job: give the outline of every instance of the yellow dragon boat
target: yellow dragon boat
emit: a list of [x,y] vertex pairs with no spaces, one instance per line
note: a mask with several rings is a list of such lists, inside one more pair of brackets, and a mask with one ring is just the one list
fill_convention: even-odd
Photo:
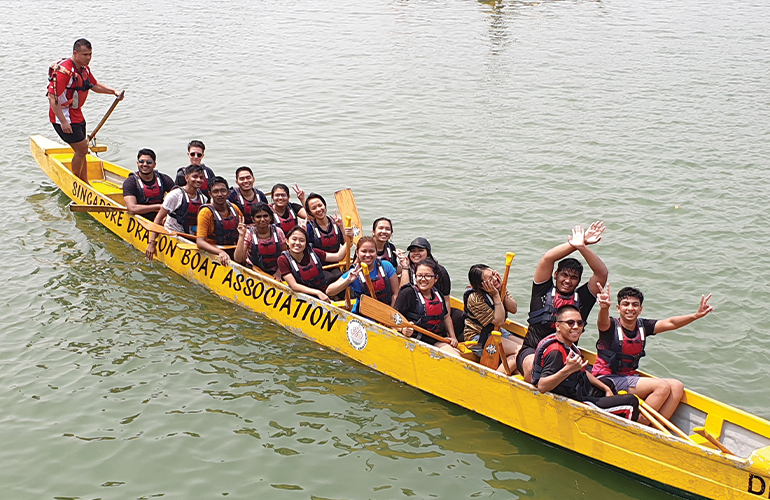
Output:
[[[188,241],[176,236],[160,235],[157,241],[157,259],[172,270],[223,298],[257,313],[297,335],[334,350],[370,368],[528,434],[610,466],[645,483],[691,497],[719,500],[770,498],[770,422],[700,394],[688,390],[671,421],[686,434],[684,438],[632,422],[551,393],[542,394],[518,377],[510,378],[474,362],[448,354],[336,306],[293,291],[286,285],[234,263],[222,267],[214,256],[183,245]],[[123,207],[122,183],[131,171],[91,155],[86,158],[90,186],[77,179],[69,168],[73,150],[41,136],[32,136],[31,151],[40,168],[77,204]],[[125,211],[91,212],[97,221],[141,252],[146,250],[149,232]],[[522,338],[526,332],[525,326],[509,321],[506,328]],[[705,432],[717,445],[693,431],[705,427]],[[452,298],[454,307],[462,308],[462,302]],[[583,351],[591,363],[595,359],[592,353]]]

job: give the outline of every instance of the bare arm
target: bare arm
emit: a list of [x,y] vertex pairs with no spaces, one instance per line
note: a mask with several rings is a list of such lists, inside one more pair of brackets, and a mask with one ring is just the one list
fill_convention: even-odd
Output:
[[[154,232],[149,232],[149,237],[148,246],[145,253],[148,260],[152,261],[154,257],[156,250],[156,241],[158,234]],[[165,219],[169,211],[161,206],[155,218],[154,223],[161,225]]]
[[598,284],[600,292],[597,296],[597,302],[599,303],[600,309],[597,322],[597,325],[599,332],[607,331],[611,325],[609,309],[611,304],[610,291],[610,284],[607,282],[606,287],[602,287],[601,284]]
[[586,373],[588,377],[591,384],[595,387],[605,392],[605,397],[610,397],[614,395],[613,391],[605,384],[598,379],[588,370]]
[[586,360],[570,352],[564,365],[559,371],[552,375],[539,379],[537,387],[541,393],[550,392],[572,374],[584,368],[588,363]]
[[162,206],[161,204],[142,205],[136,202],[136,197],[132,195],[124,195],[124,201],[125,205],[128,210],[129,214],[134,215],[139,215],[159,211]]
[[707,297],[702,295],[699,307],[696,313],[688,315],[672,317],[664,320],[657,321],[654,329],[654,333],[660,333],[677,329],[687,325],[713,311],[713,306],[709,305],[708,302],[712,295],[710,293]]
[[347,276],[343,275],[337,280],[333,283],[328,286],[326,293],[331,296],[336,296],[350,286],[358,277],[360,271],[360,267],[357,263],[357,265],[347,273]]
[[[233,257],[235,261],[242,264],[246,261],[248,254],[245,243],[247,228],[242,219],[240,219],[239,223],[237,228],[239,236],[234,253],[234,257]],[[252,244],[259,244],[257,242],[252,241]]]
[[48,93],[47,96],[51,107],[55,115],[58,119],[61,125],[63,132],[70,134],[72,133],[71,125],[67,119],[64,114],[60,103],[57,98],[54,94]]
[[548,250],[541,258],[536,269],[533,280],[536,283],[542,283],[551,278],[554,268],[554,264],[559,260],[565,257],[575,251],[575,249],[570,243],[563,243]]
[[448,309],[447,313],[444,317],[444,325],[446,330],[448,334],[447,342],[453,347],[457,347],[458,343],[454,330],[453,323],[451,317],[451,309]]
[[[327,252],[325,261],[329,262],[340,262],[344,260],[349,251],[348,243],[348,238],[346,238],[344,243],[337,252],[333,253]],[[346,235],[348,235],[352,238],[353,228],[346,228],[344,231]]]
[[399,290],[400,289],[398,276],[394,274],[394,275],[389,278],[389,283],[391,288],[392,294],[391,303],[391,307],[395,307],[395,303],[398,296]]
[[117,97],[120,97],[120,92],[100,83],[98,83],[93,86],[91,90],[96,93],[103,94],[111,94]]
[[317,297],[321,300],[328,302],[330,302],[329,297],[323,292],[319,290],[312,288],[306,286],[298,283],[297,282],[292,274],[287,274],[282,276],[283,279],[293,291]]

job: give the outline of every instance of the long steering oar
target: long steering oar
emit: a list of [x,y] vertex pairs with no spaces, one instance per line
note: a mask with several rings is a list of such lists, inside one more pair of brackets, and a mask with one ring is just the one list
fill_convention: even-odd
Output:
[[122,91],[116,98],[104,116],[92,132],[87,137],[89,143],[92,148],[95,144],[95,137],[104,124],[116,107],[119,102],[123,99],[125,92],[126,91]]
[[335,192],[335,197],[336,203],[341,215],[352,219],[352,225],[354,233],[353,241],[356,245],[363,234],[363,230],[361,220],[353,194],[351,189],[344,189],[339,191]]
[[397,329],[409,327],[422,334],[441,342],[446,343],[448,339],[435,334],[408,321],[396,310],[372,297],[365,295],[359,296],[359,309],[361,314],[391,328]]
[[[350,258],[351,238],[346,235],[346,246],[347,250],[345,260],[345,269],[350,270]],[[345,306],[346,310],[351,311],[351,292],[350,287],[347,287],[345,291]],[[347,215],[345,218],[345,227],[350,229],[351,225],[351,216]]]

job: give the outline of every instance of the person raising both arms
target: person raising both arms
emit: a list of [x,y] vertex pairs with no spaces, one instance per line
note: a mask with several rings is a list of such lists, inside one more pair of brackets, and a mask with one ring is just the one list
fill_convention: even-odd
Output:
[[[201,207],[208,202],[208,197],[200,190],[205,174],[204,169],[199,165],[190,165],[186,170],[186,182],[184,187],[176,187],[169,192],[164,199],[160,209],[154,220],[155,224],[163,224],[167,230],[189,234],[197,234],[198,214]],[[156,250],[156,243],[157,233],[150,232],[146,255],[149,260],[153,260]]]
[[243,215],[238,207],[227,200],[230,190],[227,182],[223,177],[215,176],[210,185],[211,203],[202,206],[198,213],[198,221],[196,242],[199,249],[218,255],[220,263],[225,266],[229,265],[230,255],[227,251],[217,246],[230,245],[236,245],[239,239],[239,233],[238,229],[239,223],[243,223]]
[[358,314],[359,310],[358,298],[362,295],[370,295],[360,264],[365,263],[369,269],[371,279],[377,300],[394,307],[399,289],[399,281],[394,267],[389,261],[381,259],[377,256],[375,239],[370,236],[364,236],[359,239],[356,249],[356,263],[353,268],[346,272],[336,281],[328,286],[327,295],[334,296],[339,294],[349,287],[356,301],[352,308],[352,312]]
[[82,110],[90,90],[100,94],[111,94],[122,100],[123,94],[97,81],[88,67],[92,57],[92,46],[88,40],[81,38],[74,42],[72,57],[52,64],[49,69],[49,82],[46,95],[49,102],[49,119],[60,138],[72,147],[74,154],[71,161],[71,170],[75,176],[88,184],[86,157],[88,153],[88,145],[85,120]]
[[[286,233],[288,249],[278,259],[279,272],[290,288],[296,292],[303,293],[316,297],[323,301],[330,302],[329,296],[325,293],[328,285],[322,267],[321,261],[339,262],[344,259],[346,254],[349,250],[346,242],[336,253],[332,254],[314,248],[307,243],[308,237],[306,230],[298,225]],[[352,237],[352,228],[347,228],[348,234]]]
[[[205,174],[203,179],[203,183],[201,187],[201,191],[208,196],[210,195],[210,184],[215,176],[215,172],[210,168],[201,162],[205,154],[205,146],[203,142],[198,140],[193,140],[188,143],[187,152],[189,163],[189,165],[198,165],[202,167]],[[176,185],[183,187],[186,182],[185,169],[188,167],[180,167],[177,172],[177,175],[175,181]]]
[[248,225],[253,224],[252,213],[252,207],[259,203],[267,204],[268,200],[263,192],[254,186],[254,178],[252,170],[247,166],[241,166],[236,171],[236,180],[237,186],[233,187],[227,200],[235,204],[240,209],[244,216],[245,224]]
[[641,357],[645,356],[646,338],[656,334],[677,329],[687,325],[713,311],[713,307],[708,304],[711,294],[701,297],[698,309],[694,314],[673,317],[663,320],[653,320],[640,318],[644,296],[640,290],[630,287],[622,288],[617,295],[619,318],[610,317],[609,311],[611,303],[609,282],[605,287],[599,287],[600,291],[597,298],[600,308],[598,319],[599,338],[597,342],[597,357],[592,370],[593,375],[603,382],[611,381],[617,391],[626,391],[639,396],[666,418],[671,419],[683,395],[684,385],[678,380],[641,377],[635,373]]
[[123,196],[125,205],[130,215],[142,215],[153,222],[161,207],[165,193],[170,192],[174,187],[174,182],[168,175],[158,172],[157,167],[156,155],[153,150],[145,148],[140,150],[137,155],[137,172],[131,173],[123,183]]
[[551,392],[635,421],[639,419],[639,401],[632,394],[614,395],[612,382],[605,383],[599,380],[586,370],[588,363],[583,357],[576,345],[584,330],[585,322],[579,309],[570,303],[559,308],[555,315],[556,331],[539,342],[534,357],[534,366],[532,374],[532,382],[541,393]]
[[412,323],[446,338],[446,342],[440,342],[432,338],[417,332],[412,327],[404,327],[399,330],[405,337],[414,337],[419,340],[455,355],[460,355],[456,348],[458,344],[446,299],[436,286],[438,279],[439,265],[431,259],[426,259],[415,265],[415,275],[416,285],[409,283],[403,285],[399,291],[394,307]]
[[245,223],[239,224],[238,229],[239,236],[234,255],[236,262],[249,264],[252,268],[258,268],[280,281],[281,277],[278,268],[277,261],[283,251],[288,249],[285,235],[280,228],[272,224],[274,214],[267,203],[256,203],[252,208],[252,216],[255,224],[250,226]]
[[[304,221],[307,217],[305,209],[299,204],[290,201],[290,194],[288,186],[279,183],[273,186],[271,192],[271,196],[273,203],[271,206],[275,215],[274,220],[274,224],[278,225],[288,236],[288,232],[299,224],[304,227],[305,223],[299,220]],[[294,188],[295,192],[301,193],[304,199],[304,193],[295,182]]]
[[373,221],[373,235],[377,250],[377,257],[389,262],[396,268],[397,274],[401,274],[401,268],[396,247],[390,240],[393,232],[392,221],[385,217],[381,217]]
[[[522,347],[517,355],[516,364],[525,381],[530,381],[535,351],[539,342],[556,331],[555,314],[557,309],[563,305],[570,304],[576,305],[580,311],[585,323],[595,302],[599,289],[598,284],[607,282],[608,271],[604,263],[588,246],[600,241],[605,228],[603,222],[597,220],[586,231],[579,225],[574,227],[568,241],[547,251],[540,260],[534,275],[528,321],[529,325]],[[575,258],[565,258],[576,250],[581,254],[593,271],[593,275],[587,284],[579,286],[584,266]],[[556,271],[553,270],[555,262],[562,259],[558,264]]]
[[[463,297],[465,316],[464,341],[476,341],[475,345],[470,346],[470,350],[481,359],[484,347],[492,331],[500,331],[502,335],[502,343],[506,354],[510,372],[513,373],[516,369],[515,359],[520,344],[514,341],[510,332],[503,329],[508,311],[514,315],[517,311],[517,303],[506,289],[505,298],[501,297],[502,279],[498,272],[483,264],[476,264],[470,268],[468,275],[470,286],[465,291]],[[505,367],[501,364],[496,370],[505,374]]]

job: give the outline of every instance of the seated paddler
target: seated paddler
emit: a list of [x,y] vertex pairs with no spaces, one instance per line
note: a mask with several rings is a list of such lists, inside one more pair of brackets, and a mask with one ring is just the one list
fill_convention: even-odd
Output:
[[[278,225],[287,235],[289,231],[299,224],[304,227],[307,216],[304,208],[299,204],[291,201],[289,187],[284,184],[280,183],[274,185],[271,191],[271,197],[273,202],[271,206],[275,215],[274,220],[274,224]],[[300,191],[304,197],[304,193],[295,182],[294,189],[299,196]]]
[[597,358],[592,370],[593,375],[603,382],[611,381],[617,391],[625,391],[639,396],[668,420],[673,415],[684,393],[684,386],[680,380],[665,378],[640,377],[636,372],[640,360],[645,354],[646,340],[651,336],[680,328],[689,324],[713,311],[713,307],[708,304],[711,295],[701,297],[698,309],[695,313],[661,320],[640,318],[644,297],[640,289],[629,287],[622,288],[617,295],[617,304],[618,318],[611,317],[609,312],[611,301],[609,283],[601,289],[597,298],[600,308],[598,319],[599,338],[596,345],[597,351]]
[[[502,335],[502,342],[508,361],[510,372],[514,372],[516,368],[516,354],[521,345],[511,333],[502,328],[504,324],[508,313],[515,314],[517,310],[517,302],[506,289],[505,296],[501,296],[502,288],[502,278],[498,272],[483,264],[476,264],[470,268],[468,275],[470,285],[465,291],[463,297],[465,316],[465,323],[464,334],[465,342],[477,342],[469,347],[476,356],[481,357],[483,349],[492,331],[500,331]],[[506,373],[502,363],[497,370],[502,373]]]
[[391,263],[396,268],[397,274],[401,275],[401,268],[399,262],[398,252],[394,244],[390,241],[393,233],[393,226],[391,220],[385,217],[379,217],[373,221],[373,235],[377,250],[377,256],[383,260]]
[[233,187],[228,197],[228,201],[235,204],[240,209],[244,216],[245,225],[253,224],[253,220],[252,211],[254,206],[259,203],[267,204],[268,200],[263,192],[254,186],[255,179],[251,168],[247,166],[240,166],[236,171],[236,186]]
[[[307,231],[309,239],[309,243],[316,249],[332,254],[338,251],[345,241],[344,229],[342,218],[337,215],[331,216],[327,214],[327,206],[324,198],[320,194],[312,193],[305,200],[305,208],[309,218],[307,224]],[[339,278],[343,274],[340,268],[325,270],[327,282],[331,283]],[[325,260],[321,264],[328,264]]]
[[274,213],[267,203],[257,203],[251,207],[253,224],[248,226],[245,222],[238,226],[239,237],[234,254],[234,259],[239,263],[245,263],[253,269],[258,269],[274,277],[280,281],[281,277],[278,271],[278,259],[284,250],[288,249],[286,237],[280,227],[272,224]]
[[[316,249],[308,242],[307,230],[297,225],[286,234],[288,248],[278,259],[279,273],[292,290],[316,297],[321,300],[331,302],[326,292],[328,285],[323,268],[322,261],[333,262],[339,262],[343,260],[349,250],[346,242],[336,253],[328,253],[322,250]],[[352,229],[347,229],[352,234]]]
[[[189,165],[194,165],[201,166],[205,175],[200,188],[208,197],[210,194],[210,184],[215,175],[212,169],[205,165],[202,161],[205,154],[205,146],[203,142],[198,140],[193,140],[188,143],[187,150]],[[179,167],[175,181],[178,186],[183,187],[186,183],[186,169],[189,167]]]
[[556,311],[556,332],[547,336],[538,343],[534,357],[532,376],[532,383],[542,393],[551,392],[601,409],[632,420],[637,420],[639,416],[638,399],[632,394],[615,395],[611,383],[607,384],[599,380],[587,371],[588,361],[584,359],[576,344],[584,330],[585,322],[579,309],[573,305],[564,305]]
[[371,296],[360,264],[364,263],[368,266],[370,276],[377,300],[393,307],[397,298],[399,289],[399,282],[394,266],[388,261],[377,257],[377,249],[375,239],[370,236],[362,236],[356,248],[356,264],[327,288],[327,295],[334,296],[339,294],[349,287],[356,301],[352,308],[352,312],[359,313],[359,305],[358,298],[362,295]]
[[144,147],[137,153],[137,171],[130,174],[123,183],[123,193],[124,203],[130,214],[143,216],[153,222],[160,209],[165,195],[174,188],[174,182],[169,176],[158,171],[155,151]]
[[399,332],[408,337],[412,337],[458,356],[459,352],[456,348],[458,344],[446,299],[437,287],[439,271],[439,266],[434,260],[426,259],[416,265],[414,271],[415,284],[408,283],[401,286],[394,307],[410,322],[442,337],[447,338],[444,343],[416,331],[410,327],[402,327]]
[[238,225],[243,222],[243,216],[238,207],[227,200],[230,190],[227,182],[223,177],[215,176],[210,185],[211,203],[203,205],[198,212],[197,236],[196,241],[198,248],[218,256],[221,264],[225,266],[229,265],[230,257],[228,251],[218,247],[228,245],[236,245],[239,238]]

